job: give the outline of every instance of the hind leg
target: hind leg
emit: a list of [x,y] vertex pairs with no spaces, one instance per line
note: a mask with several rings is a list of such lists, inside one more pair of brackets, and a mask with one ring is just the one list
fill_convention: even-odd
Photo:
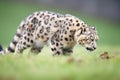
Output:
[[15,53],[22,53],[24,49],[25,49],[32,46],[34,42],[33,38],[31,36],[27,36],[25,35],[21,37],[17,44],[15,49]]

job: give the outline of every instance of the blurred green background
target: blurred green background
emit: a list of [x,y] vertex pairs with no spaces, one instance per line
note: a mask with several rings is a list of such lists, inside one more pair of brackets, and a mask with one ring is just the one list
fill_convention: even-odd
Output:
[[[25,51],[22,55],[18,56],[14,56],[10,54],[4,56],[0,56],[0,80],[51,80],[83,80],[120,80],[120,49],[120,25],[119,21],[120,19],[118,14],[120,9],[119,4],[119,0],[10,0],[7,1],[5,0],[4,1],[0,1],[0,42],[4,47],[4,48],[8,46],[9,42],[12,40],[18,26],[22,20],[30,14],[36,11],[47,10],[56,12],[64,14],[71,14],[81,19],[88,24],[97,28],[98,33],[99,37],[98,46],[97,50],[94,51],[93,54],[87,54],[85,53],[89,53],[81,47],[80,46],[76,46],[74,50],[74,54],[71,56],[63,56],[55,57],[51,56],[50,52],[50,48],[46,46],[43,50],[41,55],[36,56],[32,55],[28,55],[29,51]],[[106,51],[109,53],[110,59],[106,60],[102,60],[99,56]]]

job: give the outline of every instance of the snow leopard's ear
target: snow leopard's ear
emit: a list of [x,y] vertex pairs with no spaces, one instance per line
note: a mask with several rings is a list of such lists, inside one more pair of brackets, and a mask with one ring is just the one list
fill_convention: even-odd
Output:
[[90,28],[96,31],[96,28],[94,27],[92,27]]
[[96,33],[97,33],[96,27],[89,27]]

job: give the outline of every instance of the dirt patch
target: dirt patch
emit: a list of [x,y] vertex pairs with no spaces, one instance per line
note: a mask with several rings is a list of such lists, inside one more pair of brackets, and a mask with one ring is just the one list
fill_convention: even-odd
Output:
[[110,59],[111,57],[107,51],[103,52],[105,53],[100,54],[100,58],[103,59]]
[[69,57],[67,60],[68,63],[72,63],[75,62],[75,61],[74,57]]
[[67,58],[67,63],[77,63],[77,64],[82,62],[83,61],[79,58],[78,58],[71,57]]

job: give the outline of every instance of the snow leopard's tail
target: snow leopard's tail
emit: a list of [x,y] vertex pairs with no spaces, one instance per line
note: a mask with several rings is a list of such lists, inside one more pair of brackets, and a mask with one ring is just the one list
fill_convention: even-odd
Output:
[[18,42],[20,38],[24,28],[24,23],[26,22],[22,21],[16,32],[16,33],[13,39],[10,43],[8,47],[4,50],[2,47],[2,45],[0,45],[0,54],[4,54],[3,55],[7,53],[13,53],[15,51],[16,45]]

